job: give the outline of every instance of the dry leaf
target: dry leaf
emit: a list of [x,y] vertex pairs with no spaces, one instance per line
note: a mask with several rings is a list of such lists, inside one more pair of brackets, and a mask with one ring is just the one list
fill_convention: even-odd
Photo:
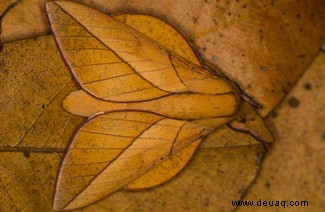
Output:
[[54,182],[61,159],[71,136],[75,130],[85,119],[66,112],[61,105],[63,100],[69,92],[77,88],[71,79],[71,75],[67,70],[55,46],[55,40],[48,36],[41,38],[16,42],[6,45],[0,55],[1,70],[0,75],[0,90],[6,92],[1,92],[0,105],[1,105],[0,128],[1,192],[5,192],[1,195],[2,207],[8,207],[14,210],[21,210],[25,208],[29,210],[37,210],[41,208],[50,210],[54,188]]
[[[82,119],[71,115],[62,110],[61,105],[62,98],[75,86],[71,83],[71,77],[68,72],[64,73],[64,67],[63,62],[59,60],[52,38],[44,37],[36,40],[22,41],[3,46],[4,47],[2,59],[5,69],[1,72],[3,81],[4,79],[3,89],[9,92],[3,93],[2,104],[3,112],[1,117],[5,120],[1,130],[3,138],[8,143],[2,143],[2,151],[11,153],[2,153],[2,164],[3,173],[7,173],[2,177],[14,176],[14,173],[20,174],[19,169],[12,165],[17,161],[25,167],[31,166],[29,164],[36,164],[29,170],[32,170],[30,177],[26,177],[19,180],[18,178],[9,178],[16,181],[2,181],[5,200],[4,207],[19,209],[26,207],[33,209],[44,208],[49,209],[51,199],[48,195],[53,192],[51,188],[46,196],[43,191],[49,187],[53,187],[56,172],[47,172],[47,174],[41,174],[38,178],[41,183],[31,187],[30,182],[37,178],[34,173],[35,167],[40,166],[42,155],[48,153],[52,166],[45,166],[47,170],[50,168],[57,170],[56,166],[58,166],[61,154],[64,150],[61,146],[66,145],[68,140],[72,133],[66,133],[75,128],[78,124],[72,124],[66,121],[76,119],[76,123],[80,123]],[[9,118],[14,112],[17,116],[17,106],[21,103],[24,108],[26,121],[21,122],[20,128],[14,127],[14,120]],[[245,188],[256,172],[257,165],[252,154],[252,161],[246,165],[252,164],[251,168],[246,170],[247,181],[242,181],[238,182]],[[15,60],[24,63],[19,67],[24,68],[19,72],[9,71],[15,68]],[[54,75],[47,75],[42,72],[44,67],[56,67],[48,73]],[[47,79],[55,79],[57,84],[47,84]],[[28,186],[36,191],[32,196],[29,196],[30,190],[25,187]],[[254,152],[261,152],[262,148],[249,148]],[[25,99],[28,97],[35,100],[33,105]],[[11,84],[18,85],[17,89],[9,89]],[[25,60],[20,60],[22,54],[28,56]],[[16,48],[20,45],[27,46],[26,49]],[[46,61],[46,65],[43,63],[38,64],[37,61]],[[15,96],[16,93],[25,94],[21,96]],[[42,136],[43,140],[38,140],[38,136]],[[33,161],[35,155],[38,162]],[[34,74],[29,74],[32,68]],[[18,195],[21,191],[25,195]],[[44,199],[38,203],[37,199]],[[242,194],[236,191],[237,196]],[[245,154],[251,151],[245,150]],[[28,204],[24,201],[29,199]],[[11,134],[18,135],[10,137]],[[40,59],[40,55],[45,57]],[[30,86],[33,85],[32,92]],[[44,94],[44,100],[41,98]],[[53,122],[53,118],[57,121]],[[47,140],[50,138],[54,140]],[[61,122],[60,119],[65,121]]]
[[[202,164],[200,162],[204,154],[199,154],[185,171],[188,175],[184,176],[194,176],[191,179],[185,178],[188,183],[185,187],[181,177],[175,179],[165,186],[158,188],[162,190],[154,189],[143,194],[135,193],[119,193],[98,204],[91,206],[90,209],[94,210],[99,208],[101,204],[104,204],[106,208],[117,209],[126,208],[124,207],[133,208],[150,207],[150,204],[146,201],[146,198],[155,199],[153,198],[159,196],[160,202],[154,202],[155,209],[162,210],[166,209],[166,202],[168,209],[173,209],[173,205],[168,205],[168,203],[174,203],[178,208],[189,209],[189,208],[196,209],[206,208],[215,210],[216,208],[221,209],[230,209],[229,200],[238,199],[254,177],[256,172],[257,166],[254,161],[254,155],[259,152],[261,152],[261,149],[248,148],[250,149],[243,148],[243,152],[230,148],[231,155],[236,155],[236,157],[228,157],[224,148],[221,149],[201,150],[207,155],[207,159]],[[40,177],[41,179],[41,185],[33,183],[36,176],[32,174],[28,175],[25,171],[27,178],[16,178],[10,182],[2,180],[5,179],[13,179],[11,178],[1,178],[1,182],[6,184],[1,191],[5,198],[1,200],[1,207],[16,207],[16,209],[24,208],[32,210],[36,210],[40,208],[50,209],[51,198],[45,198],[49,201],[39,202],[36,200],[40,199],[44,199],[46,195],[43,195],[44,191],[49,195],[53,195],[54,179],[56,176],[56,172],[48,173],[49,167],[44,164],[45,156],[51,159],[49,161],[56,161],[53,169],[58,169],[59,161],[60,159],[55,152],[54,157],[49,154],[45,155],[42,153],[29,153],[30,149],[24,152],[26,157],[23,157],[26,165],[23,167],[29,167],[27,161],[31,162],[33,171],[38,170],[36,167],[47,167],[38,172],[43,173]],[[170,13],[169,18],[170,22],[178,23],[179,28],[185,28],[182,26],[199,26],[198,32],[201,30],[200,26],[206,26],[203,24],[194,24],[189,20],[192,20],[192,16],[186,16],[185,12],[193,10],[197,11],[198,6],[196,4],[193,8],[185,1],[186,11],[182,8],[185,8],[182,1],[176,2],[176,6],[168,2],[160,3],[155,2],[155,3],[143,1],[141,4],[134,2],[129,3],[129,10],[137,11],[141,11],[144,13],[152,13],[159,17],[163,17],[158,14],[166,14],[163,10],[171,11],[169,9],[183,11],[185,13]],[[19,17],[23,13],[17,11],[28,11],[30,7],[42,8],[36,4],[29,4],[28,1],[23,1],[22,4],[19,4],[8,13],[3,21],[3,25],[4,33],[2,33],[3,40],[10,39],[15,39],[15,35],[20,36],[23,28],[24,30],[24,36],[35,32],[39,33],[41,32],[32,27],[20,27],[22,22],[17,18],[18,22],[13,22],[13,18],[17,13]],[[200,184],[194,177],[202,178],[201,172],[198,170],[204,169],[203,164],[207,164],[206,168],[210,169],[217,163],[222,163],[224,167],[232,167],[232,171],[227,171],[224,173],[238,173],[236,174],[228,175],[229,182],[235,182],[235,184],[229,187],[225,187],[230,193],[223,193],[224,190],[216,191],[212,189],[216,186],[208,186],[210,185],[214,185],[214,181],[223,182],[225,174],[221,175],[218,169],[218,174],[214,176],[217,172],[212,172],[211,178],[204,178],[205,183],[200,185]],[[223,128],[216,131],[209,137],[207,138],[207,142],[202,145],[208,147],[242,145],[241,141],[236,139],[236,135],[231,139],[227,138],[223,132],[223,130],[229,133],[234,133],[231,130]],[[23,156],[23,154],[18,152],[19,153],[0,153],[4,156],[1,161],[7,161],[1,168],[5,167],[6,175],[2,175],[2,177],[11,176],[10,173],[17,173],[16,176],[21,174],[22,169],[19,169],[14,165],[17,160]],[[26,68],[25,72],[29,72],[29,67],[33,67],[33,63],[39,61],[42,54],[34,56],[31,50],[38,48],[40,42],[27,42],[23,41],[20,43],[16,43],[15,49],[19,45],[25,46],[26,44],[30,46],[28,50],[32,54],[25,58],[24,64],[30,64]],[[181,203],[188,200],[189,197],[184,194],[192,193],[186,189],[190,189],[194,186],[199,185],[205,188],[206,193],[201,194],[202,199],[197,199],[197,194],[191,196],[192,201],[185,208]],[[43,19],[39,19],[38,15],[36,20],[30,19],[31,16],[24,16],[25,20],[28,20],[29,26],[37,26],[37,29],[44,30],[44,25],[48,30],[48,27],[43,10]],[[322,35],[320,31],[315,30],[312,34],[304,35],[300,37],[302,41],[299,45],[307,43],[306,39],[314,39],[315,43],[307,48],[303,47],[307,51],[314,52],[318,42],[314,35],[317,34]],[[54,125],[52,126],[44,127],[45,131],[40,127],[35,128],[32,129],[35,134],[51,131],[53,135],[57,131],[52,129],[58,125]],[[320,22],[310,22],[309,17],[305,16],[301,16],[299,20],[304,20],[307,26],[310,25],[311,28],[316,25],[321,26]],[[283,43],[280,43],[273,48],[281,47],[282,49],[286,49],[293,43],[287,42],[287,34],[283,39]],[[123,10],[128,7],[122,2],[118,4],[113,3],[109,5],[105,4],[102,8],[112,7],[119,7]],[[7,50],[4,49],[3,55],[14,55],[15,50],[9,48],[12,44],[6,46]],[[297,63],[293,60],[281,67],[280,71],[296,65]],[[232,161],[236,158],[239,161],[247,160],[247,164],[242,164],[237,167],[232,166],[229,164],[237,164]],[[227,11],[231,4],[227,5],[221,5],[225,7],[219,11],[224,17],[228,16]],[[304,65],[299,68],[294,70],[296,77],[289,79],[294,80],[304,69]],[[233,51],[243,51],[243,49],[233,48],[230,45],[230,48],[224,48],[222,52]],[[256,140],[252,140],[249,136],[244,136],[247,145],[256,143]],[[195,12],[198,16],[198,20],[212,21],[214,19],[204,18]],[[10,36],[4,37],[8,31],[10,27],[15,30]],[[267,6],[261,10],[253,10],[256,5],[251,8],[252,11],[264,12],[268,10]],[[226,157],[220,156],[221,160],[211,161],[210,158],[215,158],[217,155],[223,155]],[[318,7],[314,14],[314,15],[318,17],[322,8]],[[50,120],[58,116],[47,116],[48,118],[45,123],[52,123]],[[311,60],[307,57],[301,60],[303,64],[306,64]],[[312,7],[301,7],[306,10],[305,14],[312,10]],[[279,8],[280,4],[277,3],[272,6],[275,11]],[[215,136],[221,136],[221,143],[215,141]],[[251,19],[256,19],[254,12],[247,21],[248,24]],[[16,57],[18,61],[20,54],[27,55],[22,52],[17,51]],[[239,173],[240,173],[242,181],[237,181],[235,180]],[[289,16],[288,22],[291,23],[292,19],[296,17],[294,15]],[[55,49],[50,41],[51,45],[47,46],[48,50]],[[67,135],[63,134],[61,136],[66,141],[69,139]],[[210,48],[208,44],[207,53],[217,48]],[[252,38],[253,40],[259,36],[257,32]],[[6,148],[2,151],[13,151],[15,150]],[[238,194],[235,189],[240,187],[241,190]],[[199,36],[193,40],[195,42],[202,36]],[[211,14],[205,11],[205,15],[210,16]],[[191,30],[186,33],[189,34],[196,30]],[[16,79],[20,80],[25,76],[21,76]],[[131,205],[126,206],[125,202],[129,202]],[[173,18],[173,14],[177,14],[177,18]],[[56,60],[57,64],[61,64],[62,62]],[[248,26],[247,32],[252,31]],[[43,25],[37,23],[39,21],[43,22]],[[229,20],[228,19],[221,19],[217,21]],[[214,201],[209,203],[206,199]],[[39,160],[34,160],[36,155]],[[47,41],[40,39],[42,43]],[[39,93],[35,93],[35,99]],[[201,165],[195,166],[196,162]],[[207,4],[205,8],[210,8]],[[115,8],[115,12],[120,9]],[[251,156],[249,161],[247,156]],[[175,193],[175,189],[180,192]],[[251,60],[247,55],[248,61]],[[21,87],[24,90],[25,85]],[[57,103],[59,108],[61,104]],[[18,195],[23,193],[27,195]],[[210,42],[210,46],[214,46]],[[12,69],[14,69],[14,65],[12,65]],[[10,88],[8,92],[12,92]],[[28,107],[26,111],[30,111]],[[79,124],[74,124],[74,127]],[[202,39],[204,44],[206,42]],[[263,41],[267,43],[270,41]],[[21,98],[16,101],[19,102]],[[83,121],[80,119],[79,123]],[[202,190],[200,187],[198,191]],[[29,194],[34,193],[33,196]],[[199,45],[203,47],[205,45]],[[5,92],[3,95],[7,95]],[[174,198],[170,198],[172,195]],[[65,112],[61,109],[63,113]]]
[[[289,211],[323,211],[325,204],[325,187],[324,183],[325,163],[325,145],[324,140],[325,112],[324,108],[325,102],[325,95],[324,91],[325,87],[325,53],[321,52],[314,62],[304,75],[295,88],[289,92],[288,96],[267,120],[276,137],[276,141],[270,152],[264,159],[259,176],[243,199],[251,202],[252,200],[257,201],[261,199],[264,201],[286,201],[286,205],[293,201],[300,206],[260,207],[239,207],[238,211],[249,211],[253,210],[262,211],[273,211],[277,209]],[[308,205],[301,206],[301,201],[308,201]],[[292,99],[296,99],[297,104],[292,104]]]

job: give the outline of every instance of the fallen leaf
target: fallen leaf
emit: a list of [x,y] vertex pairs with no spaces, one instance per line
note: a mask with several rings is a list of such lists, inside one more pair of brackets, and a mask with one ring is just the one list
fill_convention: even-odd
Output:
[[[13,208],[17,210],[24,208],[31,210],[42,208],[49,210],[52,204],[54,184],[62,156],[75,129],[82,123],[84,119],[70,114],[62,109],[62,100],[70,91],[76,89],[68,70],[65,66],[58,53],[52,37],[46,36],[35,39],[19,41],[4,45],[1,57],[2,68],[1,72],[2,90],[8,91],[1,94],[2,108],[1,118],[4,123],[1,127],[1,166],[3,173],[1,180],[3,196],[3,208]],[[246,180],[235,182],[242,188],[239,193],[237,189],[229,193],[229,195],[239,197],[254,177],[260,164],[256,162],[255,157],[263,153],[263,148],[259,146],[241,149],[237,154],[243,154],[243,158],[250,154],[251,160],[241,167],[239,172],[245,176]],[[222,150],[210,153],[222,156],[220,161],[233,163],[232,157],[223,156]],[[25,118],[20,120],[19,125],[10,116],[18,116]],[[180,187],[180,195],[187,193],[186,189],[191,187]],[[32,166],[27,171],[16,166],[17,162],[24,167]],[[171,197],[166,194],[166,202]],[[48,69],[48,73],[44,71],[44,67]],[[230,169],[228,174],[234,175]],[[27,177],[13,177],[22,175]],[[137,193],[140,199],[142,194]],[[215,177],[211,177],[212,183]],[[26,48],[17,47],[21,45]],[[222,177],[220,179],[229,179]],[[15,66],[18,65],[20,69]]]
[[[216,153],[214,149],[208,150],[200,150],[205,152],[203,153],[198,152],[197,156],[194,157],[193,162],[189,164],[189,167],[176,178],[169,183],[156,189],[153,189],[143,193],[138,193],[120,192],[101,202],[90,207],[89,209],[99,209],[103,205],[107,208],[119,209],[124,208],[132,208],[134,209],[142,207],[146,209],[151,207],[155,207],[162,210],[166,209],[166,206],[172,209],[179,208],[190,209],[190,207],[199,209],[208,208],[212,210],[217,208],[221,210],[231,209],[230,200],[237,199],[243,194],[243,192],[253,179],[258,168],[258,164],[254,164],[255,157],[253,155],[264,151],[261,149],[254,149],[253,147],[250,153],[246,148],[242,151],[248,151],[244,153],[238,152],[231,148],[231,152],[237,156],[231,157],[226,156],[219,161],[223,161],[224,167],[231,167],[245,176],[240,179],[246,179],[239,182],[234,180],[232,181],[240,184],[241,186],[235,186],[238,184],[233,184],[225,189],[230,191],[226,193],[224,192],[218,193],[213,190],[215,182],[221,182],[225,175],[220,175],[220,178],[216,178],[217,172],[207,172],[205,176],[209,173],[213,173],[210,179],[209,177],[204,178],[205,182],[204,184],[200,184],[195,177],[200,178],[205,177],[201,174],[204,170],[211,170],[211,167],[215,166],[217,160],[210,160],[220,153]],[[105,1],[101,5],[96,3],[97,7],[109,11],[127,11],[140,12],[148,14],[152,14],[163,19],[167,20],[179,29],[181,29],[187,36],[194,32],[191,28],[198,28],[197,32],[206,25],[201,23],[212,21],[215,22],[216,20],[211,19],[211,13],[206,12],[202,13],[197,8],[200,6],[196,5],[192,6],[186,2],[185,3],[181,1],[171,3],[166,1],[160,2],[143,1],[141,4],[134,2],[127,1],[123,2],[119,1],[117,5],[113,3],[108,5]],[[312,6],[305,7],[303,3],[299,3],[305,12],[306,13],[313,11],[309,16],[306,15],[300,16],[299,20],[306,20],[306,26],[316,30],[308,30],[309,34],[307,33],[301,34],[300,41],[293,44],[294,43],[289,42],[290,34],[285,34],[283,35],[279,32],[273,37],[278,38],[279,33],[283,36],[282,41],[271,47],[275,49],[279,48],[279,51],[287,53],[287,49],[292,49],[298,47],[310,53],[310,57],[301,58],[302,64],[298,65],[294,55],[286,55],[285,61],[280,62],[278,71],[273,73],[279,74],[283,70],[291,69],[294,77],[289,79],[294,81],[305,68],[306,64],[310,63],[312,56],[318,47],[317,41],[319,40],[314,37],[321,37],[324,33],[317,30],[322,26],[321,21],[325,19],[321,17],[323,7],[317,7],[314,12]],[[56,178],[55,174],[47,172],[44,176],[40,176],[43,180],[40,182],[47,182],[48,186],[42,183],[41,187],[34,184],[35,175],[26,179],[16,178],[21,180],[12,181],[1,187],[1,194],[3,194],[5,198],[1,198],[1,209],[4,208],[28,209],[35,210],[41,208],[50,209],[51,199],[47,202],[41,203],[34,200],[43,199],[42,195],[45,191],[53,195],[52,190],[54,187],[55,182],[52,178]],[[3,31],[2,35],[3,41],[14,40],[18,38],[35,37],[35,33],[39,35],[44,34],[49,32],[49,26],[46,20],[44,9],[40,9],[41,13],[41,16],[35,16],[25,15],[34,10],[29,7],[43,8],[43,0],[38,4],[31,4],[30,1],[22,1],[22,4],[18,4],[9,11],[3,20]],[[4,166],[7,173],[16,173],[20,175],[19,169],[16,169],[15,162],[15,157],[27,156],[43,155],[43,153],[30,152],[30,151],[2,153],[4,156],[1,160],[1,170]],[[214,131],[214,135],[222,136],[221,141],[222,142],[221,146],[226,145],[239,145],[240,141],[235,135],[231,140],[221,131],[233,132],[225,127],[224,129],[220,129],[220,133]],[[272,6],[272,10],[269,10],[271,3],[260,10],[255,10],[259,12],[259,16],[266,11],[267,15],[270,11],[272,19],[279,13],[281,6],[276,1],[276,4]],[[233,167],[233,158],[238,158],[239,160],[247,160],[246,154],[252,157],[247,164],[252,164],[254,165],[248,168],[245,166]],[[26,46],[25,41],[19,41],[14,48],[9,51],[3,50],[3,55],[8,54],[16,54],[16,60],[19,60],[20,54],[17,47],[20,46]],[[222,16],[220,17],[227,17],[228,13],[227,8],[232,7],[232,4],[220,5],[224,3],[218,3],[217,7],[216,7]],[[35,54],[30,61],[29,58],[25,59],[23,66],[32,67],[34,62],[40,60],[42,54]],[[207,52],[209,52],[216,49],[209,40],[210,44],[206,46],[198,44],[195,45],[201,47],[200,52],[206,55],[204,52],[205,47]],[[221,51],[219,47],[219,52],[227,52],[229,50],[242,53],[243,49],[229,46],[223,47]],[[215,138],[210,139],[212,135],[201,146],[212,147],[219,143],[215,142]],[[295,12],[291,12],[290,17],[285,20],[291,24],[293,20],[297,20]],[[41,167],[46,159],[44,157],[40,157],[41,159],[37,161],[33,167]],[[243,136],[246,140],[248,144],[253,144],[257,141],[255,140],[248,136]],[[254,12],[249,12],[252,14],[246,22],[249,24],[252,19],[259,20],[256,16]],[[27,42],[30,48],[30,53],[32,53],[33,48],[39,48],[36,41],[33,46],[30,42]],[[58,132],[50,128],[56,127],[54,123],[51,127],[44,127],[47,125],[41,125],[47,131]],[[247,61],[251,61],[253,65],[256,64],[255,59],[246,55]],[[204,163],[196,161],[202,161],[201,157],[205,154],[209,155],[209,159],[205,159]],[[202,193],[198,199],[198,191],[202,191],[202,186],[207,193]],[[57,159],[57,168],[52,168],[57,170],[61,159],[57,156],[55,156]],[[256,33],[251,36],[253,40],[259,37],[259,33]],[[247,32],[251,31],[254,32],[254,27],[247,27]],[[297,28],[300,22],[296,22],[291,28]],[[10,32],[10,28],[14,29],[9,36],[5,37],[6,33]],[[230,63],[231,57],[228,58],[225,56],[224,60]],[[191,176],[191,179],[184,180],[184,176]],[[238,194],[234,190],[239,187],[241,190]],[[42,134],[43,131],[34,130],[33,132]],[[7,161],[3,167],[2,163],[4,157]],[[219,23],[229,19],[220,18]],[[27,22],[22,22],[20,17],[22,17],[22,15]],[[268,71],[266,66],[262,66],[263,71]],[[83,119],[75,123],[74,126],[78,125],[78,123],[82,123]],[[33,145],[37,144],[37,139],[30,139],[34,141]],[[5,175],[1,175],[1,182],[4,183],[2,176],[11,176],[10,175]],[[200,24],[197,24],[198,19],[192,16],[197,16],[200,20]],[[192,40],[195,42],[200,36],[200,35]],[[190,203],[188,206],[184,206],[184,202]],[[261,5],[254,5],[257,6],[250,9],[254,11],[256,7]],[[189,199],[188,194],[192,194],[190,202]],[[208,41],[203,39],[202,39],[202,44]],[[267,40],[266,44],[274,44]],[[24,71],[30,73],[31,68]],[[250,71],[250,66],[244,70]],[[40,143],[44,146],[46,145],[44,141]],[[148,197],[153,203],[148,203]],[[207,5],[202,8],[211,8]],[[191,13],[193,15],[186,15],[187,12]],[[13,43],[6,45],[9,48]],[[317,17],[317,20],[311,19],[313,17]],[[36,195],[29,196],[32,192]],[[310,40],[316,43],[310,44]],[[303,47],[306,43],[309,47]],[[69,138],[66,139],[63,143],[67,142]],[[191,168],[197,164],[195,169]],[[22,76],[16,79],[21,80]],[[273,15],[272,11],[277,11]],[[4,151],[8,152],[10,150],[6,149]],[[57,155],[59,155],[63,153],[55,153]],[[196,187],[201,189],[191,189]],[[211,156],[208,152],[212,151]],[[229,177],[230,181],[234,178]],[[179,191],[176,195],[175,190]],[[296,69],[291,67],[300,67]],[[223,5],[223,9],[219,7]],[[271,45],[267,45],[269,49]],[[213,59],[213,55],[211,54],[211,58]],[[35,93],[35,97],[39,94]],[[8,137],[12,143],[12,141],[8,135]],[[225,152],[223,148],[221,152]],[[203,164],[207,164],[206,168]],[[194,190],[198,190],[195,192],[191,192]],[[211,204],[210,200],[214,200]],[[175,11],[166,13],[168,12],[165,11]],[[168,17],[164,14],[169,14]],[[199,18],[201,17],[208,16],[204,18]],[[231,44],[231,41],[226,44]],[[21,55],[28,55],[27,51],[26,54]],[[63,134],[61,138],[65,137]],[[165,190],[163,193],[161,189]],[[23,193],[27,195],[20,195]],[[243,2],[243,8],[245,6]],[[228,35],[223,37],[229,37]],[[48,47],[50,50],[52,47]],[[57,64],[61,64],[59,61]],[[11,184],[15,182],[17,184]],[[19,188],[25,188],[25,190]],[[280,56],[284,54],[279,54]],[[51,61],[51,59],[46,60]],[[45,136],[50,137],[45,134]],[[17,206],[12,205],[17,204]]]
[[0,55],[0,84],[1,94],[0,103],[1,107],[0,116],[0,162],[1,202],[0,211],[15,210],[51,210],[52,198],[58,168],[71,136],[75,130],[85,119],[66,112],[61,105],[63,100],[69,92],[77,88],[71,78],[71,74],[67,70],[57,50],[54,39],[49,36],[15,42],[5,45]]
[[[325,102],[324,84],[325,74],[325,53],[321,52],[311,66],[298,83],[285,99],[268,118],[268,123],[274,133],[276,140],[271,150],[264,159],[259,176],[244,197],[244,201],[273,201],[286,201],[285,208],[283,206],[277,207],[273,206],[263,207],[238,207],[238,211],[249,211],[253,210],[262,211],[287,210],[302,211],[322,211],[325,206],[325,187],[324,183],[325,171],[325,145],[324,140],[325,112],[324,108]],[[288,102],[291,97],[295,97],[300,103],[298,107],[292,107]],[[301,201],[308,201],[308,205],[303,206]],[[293,203],[300,206],[287,206]]]
[[61,138],[65,136],[71,136],[77,125],[83,118],[75,116],[63,110],[61,103],[69,92],[76,89],[75,85],[61,58],[59,53],[56,49],[56,45],[52,37],[42,37],[37,39],[25,40],[21,42],[15,42],[4,46],[4,50],[1,53],[1,82],[0,87],[2,91],[0,100],[1,110],[0,122],[2,123],[0,128],[1,136],[1,146],[8,151],[16,151],[17,148],[30,148],[36,151],[41,148],[46,148],[50,153],[53,149],[64,153],[68,141]]

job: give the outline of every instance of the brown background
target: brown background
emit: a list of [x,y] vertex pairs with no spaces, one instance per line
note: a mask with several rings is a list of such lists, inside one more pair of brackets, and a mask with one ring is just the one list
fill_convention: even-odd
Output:
[[[179,1],[173,4],[167,1],[144,1],[140,4],[135,1],[110,1],[109,5],[103,1],[84,1],[84,3],[98,8],[109,13],[136,12],[154,15],[173,25],[185,35],[205,59],[221,68],[247,92],[266,107],[261,113],[266,114],[283,96],[288,95],[267,119],[269,125],[276,139],[275,143],[266,155],[259,175],[244,196],[244,200],[299,200],[307,200],[310,204],[307,209],[311,211],[322,211],[325,207],[325,156],[324,152],[325,146],[324,82],[325,54],[318,52],[325,34],[320,27],[324,25],[325,10],[323,1],[284,1],[280,3],[276,1],[263,1],[257,4],[250,1],[241,1],[239,4],[215,1],[202,1],[198,0],[190,4]],[[260,147],[251,146],[232,149],[216,149],[206,144],[206,148],[201,148],[186,169],[174,179],[160,187],[141,193],[132,193],[120,192],[97,204],[89,207],[84,210],[111,208],[116,209],[155,209],[198,210],[203,208],[207,210],[232,210],[230,201],[240,197],[254,178],[257,167],[255,155],[261,151]],[[54,163],[50,166],[58,167],[61,154],[54,155],[48,154],[44,158],[43,153],[23,153],[1,148],[1,178],[0,209],[5,211],[14,209],[31,211],[37,209],[46,210],[50,209],[52,190],[33,196],[33,192],[40,193],[42,189],[34,190],[38,185],[31,185],[31,183],[43,185],[47,182],[38,182],[34,177],[18,158],[24,158],[28,154],[30,166],[41,174],[45,172],[51,172],[50,177],[56,177],[56,169],[38,165],[45,159]],[[1,28],[1,39],[2,43],[49,34],[49,28],[44,12],[43,1],[30,0],[20,1],[0,0]],[[220,184],[210,170],[215,166],[219,167],[216,173],[221,170],[233,174],[226,183]],[[308,67],[315,57],[317,57],[313,64],[288,94],[288,90]],[[21,190],[4,185],[18,181],[23,183],[27,179]],[[30,199],[11,198],[23,193],[30,194]],[[264,211],[264,207],[246,208],[242,206],[239,210],[256,209]],[[285,210],[307,210],[302,207],[290,207]],[[269,207],[270,211],[282,210],[282,207]],[[7,163],[11,165],[12,172],[8,172]],[[53,185],[54,179],[41,179],[50,181]],[[265,69],[268,75],[262,74]],[[244,174],[239,172],[246,169]],[[222,151],[221,156],[217,151]],[[41,202],[47,202],[46,206]]]

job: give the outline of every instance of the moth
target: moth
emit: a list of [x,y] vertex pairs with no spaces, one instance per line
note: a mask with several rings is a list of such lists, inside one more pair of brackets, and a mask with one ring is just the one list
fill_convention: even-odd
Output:
[[[57,210],[69,210],[83,207],[99,200],[121,189],[135,190],[153,187],[166,181],[178,173],[192,156],[203,138],[220,126],[227,124],[235,129],[249,133],[259,140],[268,141],[272,140],[272,136],[253,106],[242,99],[240,89],[220,73],[213,73],[202,66],[189,46],[182,50],[175,51],[146,34],[110,16],[80,4],[63,1],[46,3],[46,9],[54,36],[63,58],[82,89],[69,94],[63,103],[66,110],[77,115],[90,117],[76,132],[72,139],[60,168],[56,186],[53,208]],[[175,38],[184,42],[183,37],[176,33]],[[243,121],[248,114],[252,118]],[[144,16],[134,16],[138,19]]]

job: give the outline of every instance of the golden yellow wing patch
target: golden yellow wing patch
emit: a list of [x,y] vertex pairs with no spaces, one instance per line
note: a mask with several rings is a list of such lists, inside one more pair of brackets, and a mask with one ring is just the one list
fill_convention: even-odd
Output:
[[[89,32],[86,28],[79,23],[54,3],[47,5],[48,14],[54,34],[60,49],[64,57],[72,72],[82,87],[87,91],[97,97],[105,100],[118,101],[136,101],[155,98],[166,95],[167,93],[158,88],[151,83],[144,79],[131,67],[126,63],[100,40]],[[135,58],[134,61],[142,61],[140,60]],[[119,30],[116,28],[113,30]]]
[[105,197],[111,193],[122,188],[159,164],[200,138],[211,132],[212,128],[205,128],[183,121],[165,118],[154,114],[143,112],[112,112],[103,115],[99,115],[91,119],[79,129],[69,148],[62,165],[58,179],[54,202],[54,208],[58,210],[65,209],[73,209],[81,207]]
[[47,5],[48,14],[55,37],[62,53],[65,59],[76,78],[84,89],[95,96],[104,100],[117,101],[138,101],[152,99],[164,96],[171,93],[193,92],[215,94],[234,92],[233,87],[228,82],[221,78],[213,75],[199,66],[181,57],[168,49],[164,46],[134,29],[109,16],[84,6],[69,2],[58,2]]

